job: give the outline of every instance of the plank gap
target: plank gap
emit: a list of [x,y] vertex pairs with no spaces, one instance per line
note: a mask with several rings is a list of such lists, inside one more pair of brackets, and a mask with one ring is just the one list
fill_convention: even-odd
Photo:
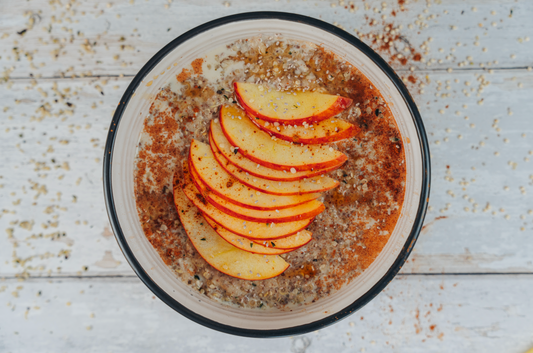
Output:
[[[118,75],[103,74],[101,75],[89,75],[72,77],[52,76],[39,77],[39,78],[27,76],[20,76],[10,77],[9,80],[17,81],[20,80],[30,80],[34,79],[39,80],[63,80],[67,81],[71,80],[88,79],[115,78],[132,78],[136,76],[127,74],[122,75],[118,74]],[[486,73],[490,70],[501,72],[514,71],[531,71],[529,66],[518,66],[514,67],[502,67],[480,68],[453,68],[453,72],[485,73]],[[448,68],[436,68],[434,69],[428,69],[411,71],[408,69],[396,69],[395,72],[404,74],[408,73],[413,74],[423,74],[442,73],[447,72]]]
[[[445,273],[436,273],[422,272],[420,273],[401,273],[397,274],[397,277],[416,277],[431,276],[436,277],[440,276],[442,277],[446,276],[450,277],[457,276],[464,276],[462,277],[471,276],[514,276],[533,276],[533,272],[467,272]],[[56,276],[30,277],[20,282],[36,281],[61,280],[69,279],[80,280],[105,279],[138,279],[137,275],[90,275],[86,276],[70,275],[54,275]],[[2,276],[0,282],[4,281],[15,280],[19,281],[21,279],[16,276]]]

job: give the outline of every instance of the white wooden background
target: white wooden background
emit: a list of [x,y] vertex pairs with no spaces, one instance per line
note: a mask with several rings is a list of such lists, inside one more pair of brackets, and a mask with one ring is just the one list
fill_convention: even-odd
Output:
[[[525,352],[533,346],[533,96],[533,6],[530,0],[476,0],[408,1],[402,13],[397,0],[355,1],[356,12],[345,9],[348,1],[260,0],[209,1],[205,0],[141,0],[79,1],[55,0],[0,0],[0,229],[0,352],[133,352],[156,351],[195,352],[458,352]],[[431,142],[432,162],[432,191],[426,225],[410,259],[399,275],[374,301],[345,320],[323,330],[298,337],[263,340],[234,337],[207,329],[187,320],[161,303],[135,276],[122,255],[109,228],[102,192],[102,155],[108,126],[115,106],[133,76],[150,57],[173,38],[202,23],[225,15],[256,10],[277,10],[309,15],[340,26],[350,32],[368,33],[377,29],[369,26],[365,16],[402,25],[400,33],[424,54],[425,62],[395,67],[402,76],[410,73],[410,67],[425,86],[411,85]]]

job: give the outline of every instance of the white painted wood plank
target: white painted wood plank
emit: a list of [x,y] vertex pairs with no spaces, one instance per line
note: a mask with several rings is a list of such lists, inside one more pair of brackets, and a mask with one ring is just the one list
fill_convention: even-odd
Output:
[[[313,1],[298,0],[288,1],[240,0],[228,1],[229,7],[224,6],[224,1],[199,0],[195,1],[138,1],[121,0],[108,2],[88,1],[79,2],[68,9],[63,5],[51,5],[45,0],[22,1],[4,0],[0,13],[0,52],[0,68],[9,70],[12,77],[27,77],[31,74],[46,76],[91,74],[96,75],[134,75],[150,57],[166,44],[184,32],[210,20],[235,13],[264,10],[291,12],[311,16],[342,27],[351,33],[383,33],[384,23],[403,27],[399,32],[417,51],[427,52],[426,61],[436,60],[428,67],[428,63],[414,63],[416,68],[458,68],[459,63],[466,61],[466,67],[477,67],[481,64],[502,67],[520,67],[533,66],[533,41],[527,41],[533,32],[530,16],[533,11],[533,2],[524,0],[487,1],[483,0],[449,1],[427,6],[425,2],[407,2],[406,11],[400,11],[397,0],[386,0],[387,8],[382,8],[382,0],[356,2],[357,12],[349,12],[349,1]],[[28,13],[34,13],[35,24],[30,30]],[[377,24],[371,27],[366,18],[376,20]],[[398,69],[409,69],[398,64],[393,65]],[[24,55],[31,52],[32,62]],[[21,55],[12,53],[15,46]],[[16,33],[28,29],[22,36]],[[372,39],[364,38],[365,42],[370,43]],[[90,46],[84,48],[87,40]]]
[[[34,89],[26,90],[31,85],[29,80],[17,82],[10,90],[4,85],[0,85],[4,105],[8,110],[0,113],[1,143],[0,191],[3,213],[0,219],[2,234],[0,250],[0,273],[21,273],[26,269],[33,273],[51,274],[70,273],[132,273],[121,252],[110,229],[104,204],[102,181],[102,161],[104,144],[114,108],[130,80],[110,80],[106,86],[101,81],[87,80],[63,81],[57,85],[58,92],[65,93],[65,89],[72,90],[63,99],[53,92],[54,81],[43,80]],[[50,116],[39,122],[41,113],[35,111],[45,104],[50,104]],[[55,117],[62,110],[74,110],[73,116],[65,113]],[[9,229],[13,229],[13,239],[5,236]],[[98,84],[103,87],[104,96],[94,86]],[[37,89],[49,95],[44,98]]]
[[0,350],[4,352],[50,352],[65,351],[88,352],[140,352],[155,351],[194,352],[297,352],[301,353],[346,352],[451,352],[521,353],[532,347],[533,313],[533,298],[530,293],[533,286],[533,276],[402,276],[395,280],[367,306],[346,319],[330,327],[303,336],[274,339],[251,339],[232,336],[216,332],[196,324],[174,312],[158,299],[137,279],[45,280],[32,280],[21,283],[11,280],[0,282],[0,288],[5,289],[0,294]]
[[[404,272],[457,272],[530,271],[533,263],[531,244],[533,233],[533,143],[533,75],[526,71],[486,74],[484,82],[490,82],[479,96],[474,92],[469,98],[462,93],[463,89],[479,91],[481,77],[462,72],[429,75],[431,82],[425,89],[427,93],[416,98],[429,137],[432,160],[432,179],[429,211],[426,218],[426,224],[409,262],[404,268]],[[435,97],[436,92],[450,94],[447,98]],[[437,91],[438,81],[442,82],[442,90]]]
[[[466,97],[460,90],[479,86],[475,72],[429,73],[430,82],[423,93],[415,96],[422,113],[431,144],[433,172],[430,207],[425,228],[411,258],[402,271],[409,273],[506,272],[533,272],[532,258],[533,208],[531,200],[533,167],[532,146],[533,122],[531,118],[533,89],[533,73],[525,71],[497,71],[485,78],[492,83],[485,87],[481,97]],[[27,270],[34,275],[77,275],[132,274],[109,229],[101,185],[101,158],[108,127],[114,107],[128,83],[129,79],[111,79],[105,86],[100,79],[58,80],[58,91],[71,88],[70,96],[56,104],[52,88],[55,80],[42,80],[31,90],[30,80],[18,80],[10,89],[0,84],[3,106],[0,112],[0,185],[3,213],[0,218],[1,232],[12,229],[14,238],[0,237],[0,274],[11,275]],[[62,109],[74,109],[73,116],[47,117],[38,123],[32,116],[39,118],[38,107],[50,102],[52,115]],[[46,187],[47,193],[38,195],[38,190],[32,190],[33,183]],[[57,232],[67,235],[54,242],[48,236]],[[435,98],[435,92],[449,92],[450,98]],[[34,222],[31,230],[20,227],[23,221]],[[32,258],[21,265],[13,260]],[[482,106],[475,103],[482,98],[486,99]],[[438,81],[442,82],[442,91],[437,91]],[[95,85],[103,87],[102,97]],[[69,170],[62,169],[63,163],[68,163]],[[488,202],[491,206],[490,210],[483,212]],[[47,97],[42,96],[38,89],[48,93]],[[500,119],[496,127],[492,127],[495,119]],[[447,91],[447,79],[452,80]],[[66,101],[75,105],[69,108]],[[463,85],[467,80],[472,86]],[[45,230],[41,224],[49,224]]]

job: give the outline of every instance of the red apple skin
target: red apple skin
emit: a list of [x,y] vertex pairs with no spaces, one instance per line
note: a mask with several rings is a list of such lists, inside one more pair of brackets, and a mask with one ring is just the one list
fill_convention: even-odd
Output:
[[282,134],[274,128],[267,127],[260,122],[252,115],[247,112],[251,120],[257,127],[271,135],[283,140],[296,143],[311,144],[322,144],[340,141],[341,140],[350,138],[356,136],[361,130],[358,126],[352,125],[347,129],[339,133],[319,138],[310,138],[289,136]]
[[[314,218],[304,219],[300,227],[292,230],[288,232],[279,234],[275,236],[267,237],[263,235],[260,237],[253,236],[248,233],[244,233],[240,228],[235,228],[226,226],[223,222],[220,222],[206,212],[202,210],[202,206],[209,205],[220,213],[224,213],[214,206],[207,200],[202,201],[195,197],[188,195],[184,188],[188,187],[187,182],[181,182],[174,179],[174,189],[179,188],[183,189],[186,197],[195,205],[204,216],[210,218],[214,222],[221,224],[225,228],[240,236],[245,237],[249,239],[262,240],[271,240],[284,238],[288,236],[296,234],[301,231],[305,229],[313,222]],[[196,190],[199,195],[203,196],[198,190],[192,181],[192,177],[186,176],[187,179],[191,178],[192,187]],[[189,174],[189,172],[187,171],[184,173]],[[241,218],[236,218],[239,219],[239,223]]]
[[[199,174],[197,170],[194,165],[192,157],[192,148],[189,154],[189,169],[191,172],[192,179],[196,186],[198,188],[202,187],[203,189],[207,189],[215,194],[219,197],[227,201],[242,207],[264,211],[269,210],[282,209],[294,207],[308,202],[313,199],[308,199],[294,204],[276,207],[258,207],[251,205],[238,202],[209,187],[207,183]],[[321,196],[317,190],[316,196],[313,196],[314,199],[318,198]],[[267,193],[259,189],[258,191],[266,194]],[[281,196],[290,196],[285,194],[286,195],[278,195]],[[227,171],[223,166],[220,167]],[[295,195],[299,195],[297,192]]]
[[[287,265],[284,270],[280,273],[279,274],[275,274],[269,277],[262,277],[258,279],[248,279],[232,275],[232,274],[225,272],[223,268],[219,268],[215,267],[212,263],[210,263],[209,259],[204,258],[196,247],[193,242],[189,240],[189,241],[194,248],[197,253],[213,268],[222,273],[231,277],[236,278],[242,280],[247,280],[251,281],[264,280],[276,277],[278,276],[286,270],[290,265],[288,262]],[[185,228],[184,229],[186,233],[190,240],[190,236]],[[179,211],[177,206],[175,203],[176,210],[179,215]]]
[[[281,249],[286,249],[290,251],[293,251],[298,249],[306,245],[314,239],[312,238],[311,237],[308,241],[303,244],[300,245],[300,246],[292,248],[284,248],[276,246],[276,248]],[[252,240],[253,242],[264,246],[263,242],[266,241],[270,241],[265,239],[266,240],[260,241],[256,240]]]
[[[210,203],[222,212],[237,218],[249,221],[260,222],[269,222],[280,223],[296,221],[313,218],[325,210],[325,206],[322,204],[318,207],[308,212],[292,216],[282,217],[275,219],[258,218],[244,214],[239,213],[215,201],[210,195],[211,191],[208,191],[205,185],[201,181],[199,177],[195,173],[195,171],[190,169],[192,179],[194,184],[198,190],[204,197]],[[239,205],[240,207],[247,208],[247,207]],[[269,210],[274,212],[274,210]]]
[[[248,169],[243,168],[237,164],[233,163],[228,159],[229,162],[233,164],[237,167],[252,175],[266,179],[270,180],[279,181],[295,181],[300,180],[304,178],[308,178],[325,174],[334,170],[339,169],[340,165],[327,168],[307,171],[309,173],[304,176],[297,176],[291,177],[291,173],[287,173],[287,175],[283,177],[277,178],[273,178],[259,173],[252,168]],[[213,152],[219,163],[224,167],[223,163],[216,153],[221,153],[219,147],[215,143],[213,138],[210,132],[210,145]]]
[[[252,279],[247,279],[232,275],[223,271],[223,269],[220,269],[214,266],[210,263],[209,259],[207,259],[202,256],[203,259],[211,266],[218,271],[227,275],[231,277],[236,278],[242,280],[250,280]],[[279,274],[275,274],[269,277],[263,277],[259,279],[253,279],[253,281],[270,279],[278,276],[286,270],[290,265],[288,262],[287,265],[284,270],[280,273]],[[193,246],[194,247],[196,252],[201,256],[201,254],[194,244],[190,239],[191,238],[184,226],[183,227],[188,237],[190,242]],[[176,201],[174,201],[174,206],[175,204],[176,211],[180,217],[182,217],[180,215],[179,208]],[[174,191],[177,186],[175,182],[174,185]],[[206,217],[205,214],[204,217]]]
[[[314,219],[314,218],[310,219],[309,218],[309,223],[300,229],[294,232],[287,234],[282,235],[278,237],[272,238],[258,238],[248,235],[250,234],[245,234],[234,231],[231,231],[238,235],[248,239],[255,242],[268,241],[273,241],[285,238],[298,233],[299,232],[306,229],[311,224]],[[202,213],[205,218],[209,218],[211,220],[216,223],[216,222],[213,218],[206,214],[202,212]]]
[[318,122],[332,117],[340,113],[352,104],[352,99],[340,96],[338,98],[328,109],[318,114],[303,118],[290,120],[274,118],[266,116],[255,110],[253,108],[246,104],[240,92],[240,88],[238,82],[234,82],[234,88],[235,96],[238,102],[242,107],[242,108],[248,112],[252,115],[264,120],[271,122],[288,123],[299,125],[303,124],[304,122],[309,123]]
[[[287,195],[298,195],[303,194],[299,191],[292,193],[277,193],[269,191],[264,189],[260,189],[251,184],[247,183],[248,182],[231,171],[232,168],[227,164],[231,164],[234,168],[238,168],[240,171],[244,171],[243,169],[234,165],[223,156],[219,152],[216,148],[216,146],[211,145],[212,151],[217,151],[213,153],[219,164],[225,171],[243,184],[248,186],[253,189],[265,193],[273,195],[280,195],[278,196]],[[307,193],[315,193],[324,192],[337,187],[340,183],[337,181],[335,185],[332,187],[325,188],[313,191]],[[270,180],[258,175],[253,175],[266,180]],[[253,174],[248,172],[251,176]]]
[[[285,170],[293,168],[297,171],[305,171],[318,169],[339,168],[347,159],[346,155],[342,154],[335,159],[324,162],[316,163],[311,163],[298,166],[294,166],[280,165],[272,163],[268,161],[259,159],[250,154],[245,148],[242,143],[238,143],[231,135],[229,135],[222,122],[223,120],[223,109],[220,109],[219,114],[222,129],[226,138],[232,146],[239,146],[239,153],[240,153],[247,158],[265,167],[277,170]],[[263,131],[259,131],[260,134]]]
[[216,203],[211,199],[209,197],[208,201],[222,212],[223,212],[234,217],[249,221],[260,222],[269,222],[280,223],[297,221],[307,219],[314,219],[318,214],[322,213],[325,209],[325,205],[318,207],[312,211],[308,212],[298,215],[287,217],[279,218],[274,221],[272,220],[262,219],[241,214],[223,206],[223,205]]
[[[219,227],[222,227],[207,217],[203,217],[207,219],[206,220],[220,237],[230,244],[230,245],[235,246],[223,236],[222,235]],[[280,251],[276,254],[278,255],[294,251],[295,250],[301,246],[294,248],[282,248],[272,247]],[[269,255],[274,255],[255,250],[253,249],[255,248],[248,249],[244,249],[240,248],[241,250],[249,252],[254,254]],[[259,245],[264,246],[262,243],[248,239],[250,241],[254,243]]]
[[[314,200],[307,200],[298,204],[294,205],[280,207],[268,208],[259,208],[251,207],[248,205],[236,202],[230,198],[221,196],[217,193],[210,189],[202,179],[197,173],[189,158],[189,168],[192,180],[195,186],[211,204],[216,207],[223,212],[231,215],[238,218],[243,218],[241,214],[236,213],[233,211],[234,214],[227,212],[225,207],[213,199],[210,194],[212,193],[215,195],[228,202],[243,208],[260,211],[271,211],[285,209],[295,207]],[[279,223],[309,218],[310,217],[302,217],[304,218],[291,219],[284,221],[277,221],[274,223]],[[267,220],[261,219],[250,217],[251,218],[246,220],[262,222]],[[317,195],[317,198],[321,196],[322,195]],[[219,208],[223,206],[223,209]]]

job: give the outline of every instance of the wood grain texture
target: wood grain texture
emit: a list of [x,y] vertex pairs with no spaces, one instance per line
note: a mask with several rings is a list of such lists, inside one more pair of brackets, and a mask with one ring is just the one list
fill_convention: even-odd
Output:
[[[29,272],[46,274],[67,272],[71,274],[84,273],[133,273],[124,259],[111,232],[105,208],[102,184],[102,161],[103,149],[113,110],[129,80],[110,81],[106,86],[100,81],[86,79],[74,81],[59,81],[55,93],[52,88],[56,81],[42,80],[35,89],[25,90],[32,85],[28,81],[20,80],[10,89],[6,89],[6,85],[0,85],[4,103],[10,108],[0,118],[1,134],[1,187],[2,208],[7,212],[1,215],[2,232],[13,229],[13,236],[0,247],[0,258],[7,260],[0,264],[2,274]],[[49,115],[40,121],[39,107],[50,103]],[[69,97],[61,98],[57,92],[64,93],[65,88],[71,90]],[[72,115],[64,114],[54,117],[61,110],[74,110]],[[39,87],[50,95],[44,97],[38,92]],[[103,87],[104,96],[94,86],[98,84]]]
[[[533,73],[525,71],[500,71],[485,75],[485,80],[491,83],[484,87],[479,97],[474,92],[467,98],[461,90],[473,88],[477,92],[481,75],[464,72],[449,74],[429,74],[430,83],[425,89],[427,93],[416,97],[429,136],[432,164],[432,189],[430,199],[430,210],[427,215],[424,229],[409,261],[402,271],[411,272],[494,272],[531,271],[532,262],[533,208],[531,197],[533,182],[533,122],[531,117],[533,90]],[[450,95],[445,98],[436,98],[434,93]],[[437,90],[439,80],[443,90]]]
[[12,281],[0,282],[0,288],[5,289],[0,294],[0,315],[11,320],[0,320],[0,351],[5,352],[65,351],[88,352],[145,352],[149,351],[196,352],[255,352],[259,353],[282,352],[302,353],[345,352],[467,352],[499,352],[518,353],[525,352],[533,343],[531,332],[533,328],[532,316],[533,298],[529,292],[533,285],[533,276],[516,276],[400,276],[369,304],[346,319],[332,326],[303,336],[274,339],[253,339],[236,337],[216,332],[194,323],[172,311],[160,301],[136,278],[30,280],[23,283]]
[[[356,2],[357,11],[350,13],[348,1],[342,6],[336,1],[286,1],[240,0],[227,2],[231,5],[225,8],[223,1],[165,1],[123,0],[108,2],[83,1],[69,9],[59,4],[50,5],[44,0],[32,0],[31,5],[15,0],[4,0],[0,14],[0,39],[3,33],[10,35],[0,41],[0,68],[13,68],[12,77],[28,77],[30,73],[44,77],[88,74],[93,75],[134,75],[161,48],[180,34],[210,20],[235,13],[255,11],[285,11],[311,16],[342,27],[350,33],[381,33],[385,24],[391,24],[395,27],[402,25],[401,34],[407,43],[420,52],[428,52],[427,61],[436,60],[432,63],[414,63],[413,67],[438,69],[459,68],[459,63],[467,61],[465,68],[479,68],[480,64],[506,68],[533,66],[533,41],[526,42],[524,38],[533,34],[533,25],[528,17],[533,11],[533,3],[529,1],[485,1],[481,0],[449,1],[427,7],[419,2],[407,3],[405,11],[398,11],[397,2],[389,0],[387,8],[382,8],[383,1]],[[21,54],[21,61],[15,61],[14,46]],[[31,63],[23,53],[32,52]],[[368,19],[374,19],[378,22],[370,27]],[[409,69],[396,63],[395,69]],[[36,23],[29,27],[30,15]],[[371,43],[372,39],[364,38],[364,42]],[[28,29],[22,36],[16,33]]]

